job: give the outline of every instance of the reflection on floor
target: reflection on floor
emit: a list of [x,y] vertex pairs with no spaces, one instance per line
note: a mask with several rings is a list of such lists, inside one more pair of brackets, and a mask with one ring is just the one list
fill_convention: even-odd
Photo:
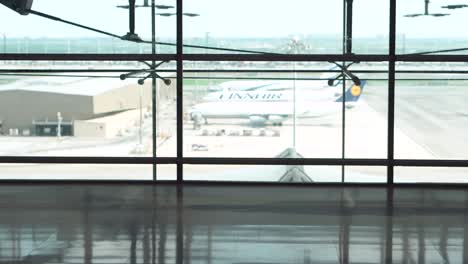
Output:
[[145,186],[141,185],[13,185],[0,186],[0,263],[236,263],[468,263],[468,192],[460,189],[444,190],[436,189],[348,187],[284,187],[189,185],[178,188],[172,185]]

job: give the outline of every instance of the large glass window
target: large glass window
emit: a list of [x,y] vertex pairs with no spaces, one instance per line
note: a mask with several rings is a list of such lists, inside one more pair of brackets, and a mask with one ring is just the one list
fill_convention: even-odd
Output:
[[257,165],[244,166],[232,165],[188,165],[184,167],[184,179],[190,181],[239,182],[237,181],[252,182],[269,182],[292,183],[305,183],[303,184],[318,182],[341,182],[341,167],[337,166],[309,166],[265,165],[261,166]]
[[[157,78],[154,87],[151,78],[145,80],[140,86],[139,82],[149,74],[142,72],[135,75],[127,74],[148,66],[137,62],[86,62],[86,66],[81,63],[57,62],[4,62],[4,67],[28,68],[32,73],[0,73],[0,153],[4,156],[44,156],[149,157],[153,155],[153,134],[156,134],[156,149],[158,156],[174,157],[176,148],[175,139],[176,129],[175,114],[175,74],[170,63],[163,67],[162,79]],[[155,89],[156,116],[153,120],[153,86]],[[168,86],[164,80],[172,80]],[[121,76],[129,76],[124,81]]]
[[402,63],[397,66],[397,71],[403,72],[397,74],[397,78],[395,91],[396,95],[395,118],[395,153],[397,158],[412,159],[468,159],[468,151],[465,145],[466,130],[468,123],[466,110],[467,86],[466,72],[467,66],[463,63],[434,62],[425,64],[417,63]]
[[351,2],[353,7],[352,22],[352,47],[353,47],[352,51],[357,54],[387,54],[389,50],[388,34],[389,16],[389,1],[383,0],[355,0]]
[[[286,149],[294,149],[302,157],[319,157],[336,158],[341,157],[343,97],[341,80],[334,80],[338,74],[332,71],[333,64],[316,62],[256,62],[244,62],[240,63],[222,62],[217,64],[210,62],[197,67],[221,67],[224,71],[231,68],[232,72],[199,72],[195,71],[184,74],[184,103],[186,118],[184,129],[184,155],[191,157],[259,157],[267,158],[284,157]],[[185,69],[190,72],[190,63]],[[329,80],[336,82],[329,84]]]
[[[184,18],[184,43],[190,45],[212,46],[212,47],[273,53],[322,53],[329,54],[342,52],[342,20],[343,0],[332,0],[320,2],[313,2],[305,0],[297,0],[289,3],[273,2],[266,0],[250,1],[246,0],[236,1],[226,1],[206,0],[204,1],[185,1],[184,6],[184,12],[197,12],[201,16],[192,18]],[[184,52],[197,53],[218,53],[223,51],[196,49],[188,47]],[[290,44],[295,40],[301,40],[300,48],[292,49]],[[326,27],[321,23],[326,20],[328,22]]]
[[395,181],[399,183],[468,183],[468,172],[467,168],[449,168],[427,167],[395,167]]
[[[27,180],[152,180],[152,165],[129,165],[89,164],[6,164],[2,164],[0,167],[0,180],[22,179]],[[175,179],[175,171],[166,166],[166,167],[161,168],[161,175],[165,179]]]
[[356,84],[351,80],[347,80],[345,86],[346,91],[344,124],[344,153],[346,158],[368,158],[372,159],[379,158],[385,158],[387,154],[388,112],[388,63],[384,62],[363,62],[350,66],[349,70],[355,73],[362,83],[360,86],[359,97],[353,95],[353,92],[357,92]]
[[178,180],[237,181],[274,181],[279,178],[267,172],[254,177],[221,173],[218,177],[204,172],[239,167],[239,171],[270,168],[285,170],[300,167],[313,176],[313,182],[334,182],[373,183],[397,181],[392,169],[420,167],[421,163],[434,166],[457,165],[462,169],[466,166],[464,88],[466,76],[465,37],[457,29],[467,11],[464,4],[420,0],[400,1],[342,0],[313,2],[299,0],[288,3],[273,3],[269,1],[182,1],[182,8],[177,8],[177,1],[136,1],[134,11],[132,1],[66,2],[54,1],[34,2],[32,8],[13,10],[1,4],[0,12],[0,76],[0,162],[6,164],[45,163],[60,166],[67,164],[134,164],[153,165],[153,179],[177,179],[157,176],[157,165],[178,166]]

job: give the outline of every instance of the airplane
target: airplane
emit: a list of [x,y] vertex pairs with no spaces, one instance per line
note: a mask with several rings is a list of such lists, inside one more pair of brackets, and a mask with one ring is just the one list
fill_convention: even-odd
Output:
[[[230,81],[224,82],[218,85],[212,86],[208,88],[208,92],[235,91],[244,91],[265,90],[286,89],[285,87],[289,85],[289,89],[292,89],[292,82],[289,80],[237,80],[235,81]],[[336,86],[341,83],[341,80],[334,81],[336,78],[336,73],[326,73],[320,76],[320,80],[296,80],[296,88],[304,87],[308,89],[315,88],[325,88],[328,86]],[[335,66],[329,70],[336,70],[339,68]]]
[[[189,110],[189,117],[194,123],[196,129],[200,128],[202,123],[208,124],[208,119],[229,118],[245,118],[249,119],[250,123],[255,126],[262,126],[270,123],[275,126],[280,126],[289,118],[293,117],[294,107],[293,101],[294,95],[294,91],[288,87],[283,90],[276,90],[230,91],[214,92],[209,94],[204,98],[203,102],[195,105]],[[347,108],[353,108],[358,101],[366,84],[366,80],[361,80],[361,85],[352,84],[346,91],[345,96],[336,93],[331,89],[310,90],[302,89],[296,90],[296,116],[302,118],[318,118],[327,116],[341,111],[342,107],[341,103],[345,100]]]
[[263,87],[268,86],[274,83],[274,81],[270,80],[259,80],[247,81],[243,80],[245,81],[229,81],[221,83],[221,84],[209,87],[208,90],[210,92],[231,91],[252,91]]
[[[293,88],[292,81],[288,80],[255,80],[253,81],[232,81],[224,82],[218,85],[209,87],[208,90],[210,92],[217,92],[240,91],[265,91],[286,90],[290,90]],[[330,86],[337,86],[342,82],[340,80],[335,81],[320,77],[326,81],[320,80],[295,80],[296,89],[324,89]]]

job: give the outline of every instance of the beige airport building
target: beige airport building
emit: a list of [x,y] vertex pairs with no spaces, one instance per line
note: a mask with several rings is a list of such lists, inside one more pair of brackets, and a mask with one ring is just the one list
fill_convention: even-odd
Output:
[[[151,82],[147,81],[143,86],[138,85],[136,79],[131,79],[123,81],[117,78],[93,78],[81,77],[71,78],[49,77],[33,77],[0,86],[0,134],[15,136],[56,136],[59,124],[62,136],[92,137],[113,137],[129,126],[138,124],[139,120],[140,94],[141,91],[141,104],[144,112],[151,111]],[[175,92],[175,82],[169,86],[164,85],[160,80],[157,87],[160,92],[158,98],[172,97]]]

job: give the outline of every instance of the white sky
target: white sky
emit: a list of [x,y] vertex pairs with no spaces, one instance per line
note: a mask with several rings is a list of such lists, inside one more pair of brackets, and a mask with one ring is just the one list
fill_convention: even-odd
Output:
[[[284,37],[294,35],[335,34],[342,35],[342,8],[343,0],[295,0],[283,1],[261,0],[185,0],[184,12],[200,13],[199,17],[185,19],[184,36],[203,38],[208,31],[211,37]],[[467,38],[468,32],[463,28],[467,21],[468,9],[451,10],[441,9],[440,6],[448,4],[468,4],[468,0],[431,0],[430,12],[451,12],[451,16],[438,18],[432,17],[404,18],[403,14],[414,13],[422,13],[424,9],[424,0],[398,0],[397,30],[399,34],[406,34],[407,38],[431,37],[444,38],[456,37]],[[126,0],[35,0],[32,9],[121,35],[128,31],[128,10],[115,8],[116,4],[125,4]],[[9,37],[96,37],[100,35],[32,15],[22,16],[0,5],[0,34],[5,34]],[[354,0],[355,5],[354,26],[355,37],[370,37],[388,35],[389,0]],[[175,37],[175,17],[157,17],[157,36],[162,37]],[[142,37],[149,38],[151,22],[149,9],[138,9],[136,31]],[[175,4],[175,0],[158,0],[157,4]]]

